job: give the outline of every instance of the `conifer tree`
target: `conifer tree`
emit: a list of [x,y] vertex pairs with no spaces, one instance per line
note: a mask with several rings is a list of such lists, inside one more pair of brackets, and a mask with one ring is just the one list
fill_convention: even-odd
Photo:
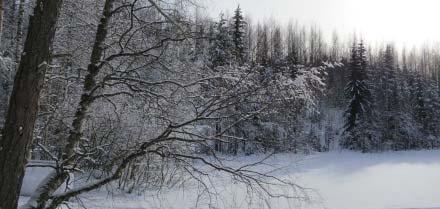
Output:
[[367,75],[367,70],[368,64],[366,58],[366,51],[362,41],[357,47],[354,42],[351,52],[351,57],[349,65],[349,81],[345,89],[346,96],[349,100],[348,106],[345,112],[346,120],[345,127],[345,131],[348,135],[347,139],[343,143],[343,147],[351,149],[359,149],[366,150],[367,148],[366,143],[359,136],[359,127],[365,124],[369,119],[371,100],[371,94],[367,84],[366,85]]
[[256,63],[262,66],[267,66],[269,63],[269,54],[268,56],[269,48],[268,29],[266,25],[262,26],[258,25],[257,32],[257,37],[256,56]]
[[245,61],[246,52],[245,41],[245,35],[246,25],[240,6],[238,6],[234,13],[233,20],[232,39],[234,46],[234,52],[235,59],[239,64],[243,64]]
[[390,111],[397,110],[398,106],[399,106],[398,101],[398,94],[396,72],[394,53],[394,49],[391,45],[387,45],[385,52],[383,56],[383,63],[384,81],[383,81],[385,93],[385,105],[386,111]]
[[417,78],[415,80],[415,88],[414,109],[414,113],[415,120],[421,124],[424,134],[428,135],[432,135],[437,134],[438,130],[438,117],[437,116],[440,104],[439,103],[439,98],[436,91],[436,86],[433,81],[429,81],[429,79],[424,78],[420,75],[417,75]]
[[286,59],[288,64],[291,65],[295,65],[299,64],[299,48],[297,43],[299,38],[296,36],[298,36],[297,32],[294,27],[290,25],[288,31],[286,42],[287,42],[287,54]]
[[227,20],[225,19],[223,13],[222,15],[221,13],[219,23],[218,21],[213,40],[210,47],[210,58],[212,67],[223,66],[230,64],[232,56],[232,41],[229,32],[227,24]]
[[275,72],[279,72],[281,67],[283,63],[283,49],[282,42],[281,31],[280,27],[277,26],[274,30],[272,35],[271,42],[271,49],[272,47],[271,54],[271,58],[270,63],[272,67],[273,67]]
[[392,147],[386,147],[387,150],[391,148],[395,150],[404,149],[406,145],[402,142],[406,140],[406,134],[402,134],[406,131],[404,127],[402,127],[402,121],[405,116],[400,110],[401,109],[400,98],[401,93],[398,87],[398,80],[397,76],[398,74],[395,60],[394,49],[392,45],[387,45],[382,57],[382,67],[383,75],[382,82],[383,100],[383,109],[381,113],[382,129],[384,139],[383,140],[387,143],[392,145]]
[[419,74],[415,80],[415,94],[414,109],[414,113],[416,120],[422,124],[425,130],[427,127],[428,111],[427,106],[424,95],[425,88],[422,82],[423,82],[421,77]]

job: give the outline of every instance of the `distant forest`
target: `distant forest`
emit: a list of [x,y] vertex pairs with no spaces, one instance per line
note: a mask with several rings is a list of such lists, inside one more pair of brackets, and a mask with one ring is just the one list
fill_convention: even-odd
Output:
[[[314,97],[311,106],[300,104],[283,110],[277,115],[257,118],[236,129],[234,134],[255,135],[256,130],[264,132],[255,137],[257,141],[261,140],[266,145],[277,150],[297,150],[311,149],[317,151],[324,151],[340,147],[367,152],[390,150],[431,149],[439,146],[440,120],[440,50],[435,44],[409,48],[404,46],[399,49],[392,43],[384,43],[372,45],[361,37],[354,35],[347,40],[341,39],[336,31],[329,37],[325,37],[319,27],[314,26],[310,27],[291,22],[285,27],[273,20],[262,23],[252,24],[253,20],[244,18],[242,10],[239,6],[230,18],[220,14],[218,19],[198,18],[194,27],[196,37],[208,37],[204,39],[197,39],[193,44],[194,60],[203,62],[211,69],[240,66],[251,72],[258,72],[263,80],[272,80],[284,76],[294,79],[305,75],[304,71],[311,72],[310,68],[326,68],[318,76],[322,86],[311,85],[307,87]],[[217,148],[224,151],[231,149]]]

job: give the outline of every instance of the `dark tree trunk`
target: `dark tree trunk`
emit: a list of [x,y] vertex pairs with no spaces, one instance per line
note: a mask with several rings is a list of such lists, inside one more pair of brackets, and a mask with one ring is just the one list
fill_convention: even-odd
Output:
[[0,0],[0,42],[1,44],[1,39],[3,28],[3,19],[4,9],[3,0]]
[[56,22],[58,18],[62,0],[38,0],[34,9],[34,15],[30,17],[30,24],[24,48],[24,52],[15,77],[13,89],[7,114],[2,136],[0,140],[0,209],[12,209],[16,208],[31,142],[36,118],[38,110],[38,101],[43,84],[47,65],[49,61],[50,52],[55,34],[55,30]]
[[99,24],[97,30],[90,60],[87,70],[87,75],[86,75],[83,87],[83,93],[80,100],[79,105],[76,111],[75,117],[72,124],[73,130],[71,130],[68,139],[68,143],[63,151],[62,159],[71,159],[74,154],[74,149],[78,144],[82,136],[82,131],[83,125],[85,121],[86,115],[93,101],[93,90],[96,86],[96,77],[100,71],[100,67],[97,67],[100,63],[102,55],[104,51],[103,47],[108,31],[108,25],[110,20],[112,7],[115,1],[116,0],[106,0],[104,6],[103,10],[103,14]]
[[13,49],[14,37],[16,14],[16,7],[17,5],[15,0],[0,0],[3,1],[3,12],[2,25],[1,42],[0,49],[3,54],[3,56],[11,57]]
[[[63,162],[62,166],[64,167],[74,164],[74,150],[77,146],[82,136],[82,131],[86,116],[93,101],[93,90],[96,86],[96,76],[99,74],[101,58],[104,51],[103,45],[107,36],[108,26],[110,20],[112,8],[115,0],[106,0],[104,4],[103,14],[98,25],[89,65],[88,66],[83,88],[83,93],[79,102],[74,119],[72,123],[72,129],[69,134],[66,146],[63,150],[62,156]],[[46,184],[41,187],[38,195],[28,200],[37,204],[28,208],[36,209],[55,208],[62,202],[54,201],[47,207],[47,203],[53,193],[61,186],[68,176],[68,172],[60,172],[51,178]]]
[[24,12],[25,0],[20,0],[18,7],[17,24],[16,32],[15,37],[15,42],[14,59],[17,63],[19,62],[21,54],[20,51],[22,45],[23,29]]

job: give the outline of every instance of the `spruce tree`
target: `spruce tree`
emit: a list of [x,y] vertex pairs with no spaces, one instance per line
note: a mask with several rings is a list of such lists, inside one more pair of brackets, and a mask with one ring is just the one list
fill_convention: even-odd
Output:
[[383,81],[385,93],[385,105],[386,111],[390,111],[391,112],[398,109],[399,107],[399,100],[398,102],[399,94],[398,89],[397,74],[395,65],[394,50],[392,46],[388,45],[383,56],[383,63],[384,81]]
[[403,127],[404,121],[402,121],[406,119],[406,115],[401,112],[401,92],[399,88],[398,75],[395,59],[394,49],[392,45],[387,45],[382,57],[382,66],[383,76],[382,80],[383,102],[383,109],[381,113],[382,129],[383,134],[385,145],[391,145],[391,147],[384,147],[385,149],[389,149],[398,150],[407,148],[408,135],[405,127]]
[[287,54],[285,58],[288,70],[292,79],[296,78],[298,72],[297,65],[300,64],[299,61],[299,50],[297,42],[298,36],[294,30],[291,25],[291,28],[289,29],[286,41],[287,49]]
[[281,70],[281,66],[284,64],[283,61],[283,47],[282,42],[281,31],[280,27],[277,26],[274,30],[272,35],[271,42],[271,52],[270,63],[273,68],[274,72],[278,72]]
[[425,92],[426,90],[424,85],[423,84],[424,80],[423,82],[422,76],[418,75],[416,79],[415,80],[415,89],[414,110],[414,115],[417,121],[421,123],[423,127],[424,130],[427,130],[428,126],[428,110],[425,98]]
[[232,39],[234,46],[234,50],[233,52],[237,63],[242,64],[245,62],[246,51],[245,42],[245,29],[246,25],[240,6],[238,6],[234,13],[233,20]]
[[299,50],[297,42],[298,42],[298,35],[293,26],[290,26],[289,30],[288,31],[286,42],[287,42],[287,54],[286,59],[288,64],[291,65],[298,65],[299,63]]
[[420,75],[417,75],[415,85],[414,112],[413,114],[417,122],[421,124],[424,135],[434,135],[438,134],[438,111],[440,106],[439,102],[439,98],[436,91],[436,86],[435,82]]
[[262,65],[260,66],[266,67],[269,63],[269,54],[268,56],[269,48],[268,29],[269,28],[265,25],[261,27],[262,26],[258,25],[257,32],[257,37],[256,56],[256,60],[257,64]]
[[227,65],[231,63],[232,53],[231,54],[232,48],[232,41],[229,32],[227,24],[227,20],[225,19],[223,13],[222,15],[221,13],[219,22],[217,24],[214,36],[212,41],[211,44],[209,52],[210,52],[210,56],[211,66],[214,68],[218,66],[223,66]]
[[[359,131],[364,131],[359,128],[365,125],[369,119],[371,100],[371,96],[370,91],[366,83],[367,79],[367,71],[368,65],[366,57],[366,51],[362,41],[359,45],[353,44],[349,66],[349,81],[345,89],[346,96],[349,100],[348,106],[345,112],[346,121],[344,126],[346,134],[349,135],[342,145],[346,148],[353,149],[360,149],[367,151],[368,147],[365,140],[359,137]],[[371,139],[371,136],[366,136],[370,139]]]

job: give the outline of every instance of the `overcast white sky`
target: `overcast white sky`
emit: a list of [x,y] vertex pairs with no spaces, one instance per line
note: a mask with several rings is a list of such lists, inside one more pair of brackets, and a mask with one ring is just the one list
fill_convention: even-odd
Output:
[[320,26],[325,34],[330,34],[334,30],[346,35],[355,32],[363,34],[364,38],[373,42],[392,41],[397,44],[418,45],[430,41],[440,41],[440,0],[207,0],[207,4],[208,10],[212,16],[216,17],[220,11],[233,11],[239,3],[245,14],[256,20],[261,20],[272,18],[284,23],[292,19],[307,25],[314,24]]

